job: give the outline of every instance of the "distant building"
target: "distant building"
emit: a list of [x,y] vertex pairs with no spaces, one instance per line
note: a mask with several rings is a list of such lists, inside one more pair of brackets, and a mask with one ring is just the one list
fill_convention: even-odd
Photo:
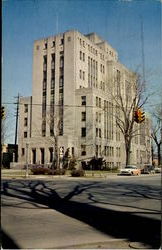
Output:
[[18,161],[18,145],[12,144],[3,144],[2,147],[2,166],[6,168],[10,168],[13,162],[14,163]]
[[[125,98],[131,98],[133,92],[132,81],[135,81],[135,74],[129,70],[118,61],[118,53],[109,44],[94,33],[84,35],[76,31],[67,31],[65,33],[35,41],[33,53],[33,80],[32,97],[26,97],[20,98],[20,112],[18,141],[19,147],[19,162],[25,163],[28,156],[29,163],[50,163],[53,159],[54,135],[58,135],[58,150],[65,151],[69,147],[71,155],[75,155],[79,160],[87,160],[93,157],[103,157],[106,161],[106,166],[111,167],[124,165],[125,159],[124,139],[113,117],[109,112],[116,112],[110,93],[114,89],[113,91],[119,91],[112,86],[112,79],[117,76],[117,78],[122,87]],[[134,137],[131,152],[131,161],[135,164],[151,163],[150,127],[148,118],[141,125],[141,135]]]

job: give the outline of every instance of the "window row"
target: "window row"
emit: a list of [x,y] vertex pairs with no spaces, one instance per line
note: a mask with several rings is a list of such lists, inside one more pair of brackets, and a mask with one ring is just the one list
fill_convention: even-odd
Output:
[[[31,151],[31,162],[32,164],[36,164],[40,163],[41,164],[52,163],[54,158],[54,149],[53,147],[49,147],[48,149],[43,148],[35,149],[37,148],[32,148]],[[59,150],[60,156],[65,153],[68,151],[64,152],[65,151],[63,146],[59,148]],[[26,152],[25,148],[21,148],[21,156],[24,156],[25,154],[25,150]],[[71,147],[71,151],[70,149],[71,156],[74,156],[74,147]],[[37,159],[37,155],[39,155],[39,162]],[[48,155],[48,160],[47,158]],[[46,155],[47,153],[47,157]]]
[[81,50],[80,52],[80,61],[81,59],[84,63],[85,61],[85,52],[84,54]]
[[101,107],[101,98],[97,97],[96,98],[96,107],[102,108]]
[[80,79],[85,80],[85,71],[80,70],[79,73],[79,75]]
[[100,72],[104,74],[105,72],[105,67],[102,63],[100,66]]
[[[51,43],[51,48],[54,48],[56,44],[57,43],[53,40]],[[46,50],[47,49],[49,44],[48,45],[47,40],[44,44],[44,49]],[[64,40],[62,37],[60,40],[60,44],[58,45],[63,45],[64,44]],[[37,45],[37,51],[39,49]]]
[[121,151],[120,147],[116,147],[116,157],[120,157],[121,155]]
[[101,88],[104,92],[105,90],[105,83],[101,81],[100,84],[100,90]]
[[101,134],[101,128],[96,128],[96,137],[102,138],[100,137],[102,137]]
[[114,147],[109,146],[105,146],[104,149],[104,155],[107,156],[111,156],[109,157],[114,156]]

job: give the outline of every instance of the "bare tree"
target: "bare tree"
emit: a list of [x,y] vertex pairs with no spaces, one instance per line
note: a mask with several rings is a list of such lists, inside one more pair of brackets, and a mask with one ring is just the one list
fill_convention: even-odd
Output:
[[131,146],[133,137],[140,135],[140,125],[135,127],[134,113],[137,109],[143,107],[143,106],[147,101],[149,96],[145,96],[145,83],[143,82],[141,77],[137,73],[129,72],[125,72],[125,78],[121,75],[120,71],[117,70],[116,74],[111,84],[113,83],[112,90],[110,94],[111,96],[112,102],[115,108],[112,113],[115,118],[116,127],[119,128],[119,129],[122,134],[124,138],[125,143],[126,165],[130,164],[130,162]]
[[3,118],[2,120],[1,118],[1,144],[4,145],[7,139],[9,139],[12,135],[12,133],[10,129],[9,129],[11,125],[10,126],[11,122],[9,119],[10,118],[8,110],[5,109],[5,114]]
[[158,161],[158,165],[160,165],[162,160],[161,157],[161,153],[162,137],[162,103],[160,104],[159,104],[157,108],[154,111],[153,118],[154,116],[154,124],[152,126],[152,130],[151,135],[155,144],[157,149]]

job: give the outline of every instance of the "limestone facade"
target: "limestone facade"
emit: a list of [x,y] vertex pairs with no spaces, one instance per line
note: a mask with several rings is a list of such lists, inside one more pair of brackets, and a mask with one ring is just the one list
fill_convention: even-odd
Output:
[[[93,156],[104,157],[106,161],[107,166],[111,167],[116,166],[120,167],[124,165],[125,159],[124,139],[112,115],[110,117],[109,113],[116,112],[112,104],[112,92],[118,91],[114,86],[114,78],[119,72],[120,76],[120,82],[124,98],[133,96],[132,82],[136,80],[134,74],[118,61],[118,52],[95,33],[84,35],[77,31],[73,30],[58,35],[35,41],[33,51],[33,74],[32,97],[24,97],[20,98],[19,134],[18,142],[19,146],[19,161],[23,163],[27,161],[30,163],[50,163],[53,158],[54,137],[56,134],[58,141],[58,150],[63,149],[64,153],[68,147],[70,149],[70,153],[80,160],[87,160],[92,158]],[[149,121],[147,118],[142,125],[144,133],[144,139],[140,141],[140,134],[133,141],[131,151],[131,160],[132,164],[150,163],[151,159],[151,146],[149,137],[150,133]],[[125,86],[129,83],[128,89]]]

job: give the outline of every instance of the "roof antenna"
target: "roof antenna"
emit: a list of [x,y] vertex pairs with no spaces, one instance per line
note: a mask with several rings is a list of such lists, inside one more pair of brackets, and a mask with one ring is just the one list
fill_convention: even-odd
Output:
[[56,14],[56,34],[58,34],[58,14]]

